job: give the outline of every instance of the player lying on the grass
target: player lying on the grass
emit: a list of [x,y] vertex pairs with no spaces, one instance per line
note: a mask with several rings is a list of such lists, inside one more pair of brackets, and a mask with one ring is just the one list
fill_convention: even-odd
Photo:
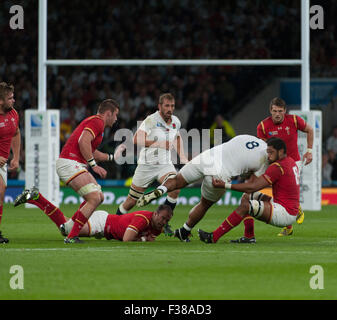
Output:
[[[200,229],[198,231],[200,239],[207,243],[215,243],[226,233],[241,223],[241,222],[247,214],[257,219],[278,227],[282,227],[290,225],[296,221],[299,205],[299,170],[294,160],[286,155],[286,146],[283,140],[279,138],[270,138],[267,142],[267,148],[268,160],[270,164],[265,173],[261,176],[249,182],[237,184],[231,184],[218,179],[213,178],[213,184],[215,187],[228,189],[245,192],[253,195],[251,198],[247,196],[243,197],[238,208],[232,212],[218,228],[211,233],[206,232]],[[260,190],[271,185],[272,187],[272,198],[255,191]],[[253,243],[256,239],[243,238],[236,241],[238,242]]]
[[[164,226],[168,223],[172,216],[172,209],[167,205],[160,205],[154,212],[146,211],[138,211],[122,215],[109,214],[105,211],[101,210],[94,211],[87,222],[82,228],[79,234],[80,237],[93,237],[100,239],[104,237],[108,240],[113,239],[123,241],[154,241],[156,237],[162,232]],[[67,236],[75,223],[73,219],[64,216],[60,209],[54,206],[40,194],[37,188],[25,189],[22,194],[17,197],[21,199],[20,203],[14,203],[15,206],[26,202],[37,206],[46,213],[46,204],[50,213],[47,215],[55,224],[61,232],[63,236]],[[66,223],[59,224],[62,219]],[[55,219],[55,215],[59,216],[59,219]],[[75,243],[84,242],[80,240]],[[53,219],[50,218],[53,214]]]
[[[142,196],[137,202],[137,206],[143,206],[160,197],[166,192],[186,187],[187,185],[198,181],[202,178],[201,193],[201,201],[190,211],[188,219],[184,225],[175,231],[175,236],[182,241],[188,242],[192,229],[203,217],[209,208],[221,198],[225,192],[225,189],[215,188],[212,184],[212,176],[216,176],[227,182],[233,176],[245,175],[252,172],[256,177],[264,173],[268,165],[266,149],[268,145],[264,141],[250,135],[238,135],[229,141],[205,151],[200,154],[187,163],[179,172],[175,177],[170,176],[163,184],[156,189]],[[247,236],[254,235],[254,230],[249,228],[252,219],[247,213],[247,218],[244,223],[248,225],[246,229]]]

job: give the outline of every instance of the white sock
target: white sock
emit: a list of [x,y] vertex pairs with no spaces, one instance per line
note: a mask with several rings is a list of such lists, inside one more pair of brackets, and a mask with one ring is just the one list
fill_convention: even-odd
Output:
[[166,197],[166,198],[169,202],[174,204],[175,202],[176,204],[178,199],[177,198],[173,198],[169,196]]
[[167,187],[163,185],[161,185],[156,189],[161,190],[163,191],[163,194],[167,192]]
[[65,224],[64,222],[65,230],[66,235],[68,235],[70,232],[74,224],[74,221],[71,219],[69,219]]
[[191,228],[190,228],[185,222],[183,226],[187,231],[191,231],[193,229]]
[[120,204],[119,209],[122,214],[125,214],[129,212],[125,209],[124,210],[123,204],[124,203]]

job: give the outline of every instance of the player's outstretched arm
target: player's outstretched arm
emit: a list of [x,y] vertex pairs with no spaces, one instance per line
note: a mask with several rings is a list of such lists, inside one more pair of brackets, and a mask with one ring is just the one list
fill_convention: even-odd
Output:
[[250,193],[257,191],[269,186],[269,184],[267,180],[262,176],[245,183],[235,184],[231,184],[215,178],[213,176],[212,181],[212,183],[214,187],[219,188],[223,188],[230,189],[243,192]]
[[[134,229],[128,228],[127,228],[124,234],[123,238],[123,242],[134,241],[151,241],[146,239],[148,238],[146,237],[141,237],[144,239],[139,239],[138,231],[137,233]],[[154,241],[153,239],[152,241]]]

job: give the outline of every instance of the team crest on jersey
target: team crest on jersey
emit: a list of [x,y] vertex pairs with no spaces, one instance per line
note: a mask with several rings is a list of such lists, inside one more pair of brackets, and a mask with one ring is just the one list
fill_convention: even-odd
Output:
[[176,129],[176,124],[174,122],[172,125],[173,129]]
[[271,131],[267,133],[271,136],[279,134],[278,133],[278,131]]
[[287,127],[285,127],[285,131],[286,130],[288,135],[290,135],[290,129],[287,125]]

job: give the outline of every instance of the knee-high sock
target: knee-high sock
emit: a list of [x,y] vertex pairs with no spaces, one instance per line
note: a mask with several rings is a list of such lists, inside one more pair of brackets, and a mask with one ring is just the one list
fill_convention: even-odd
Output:
[[253,238],[255,236],[254,231],[254,218],[251,216],[247,214],[246,214],[243,219],[244,225],[244,236],[247,238]]
[[78,209],[74,215],[76,217],[75,220],[74,224],[69,234],[68,233],[68,238],[72,238],[78,236],[81,230],[88,220],[88,218],[84,216],[80,209]]
[[60,210],[60,209],[56,207],[39,193],[39,198],[36,200],[28,200],[27,202],[31,204],[33,204],[41,209],[57,226],[58,227],[66,222],[64,215]]
[[233,227],[237,226],[243,219],[243,217],[242,217],[234,211],[234,212],[231,213],[225,220],[213,233],[213,241],[217,243],[218,239],[226,233],[230,231]]

